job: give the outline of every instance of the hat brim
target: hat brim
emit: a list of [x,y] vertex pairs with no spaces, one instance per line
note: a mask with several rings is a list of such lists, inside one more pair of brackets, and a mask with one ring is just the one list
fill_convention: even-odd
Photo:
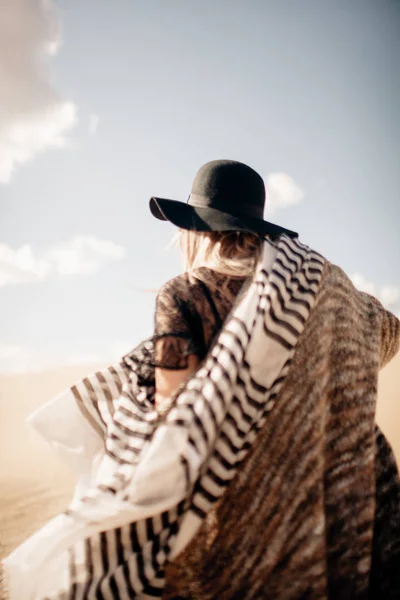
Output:
[[152,197],[150,200],[150,210],[153,216],[158,219],[164,221],[169,221],[173,224],[181,229],[198,231],[213,231],[217,232],[230,231],[244,231],[251,232],[262,235],[269,235],[273,237],[277,237],[284,234],[292,238],[298,237],[297,233],[264,220],[247,215],[235,216],[214,208],[208,207],[196,207],[180,201]]

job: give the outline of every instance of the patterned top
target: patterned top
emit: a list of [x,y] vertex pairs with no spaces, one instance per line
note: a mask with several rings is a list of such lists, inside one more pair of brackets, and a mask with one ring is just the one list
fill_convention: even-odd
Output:
[[168,369],[185,369],[188,365],[188,356],[193,354],[198,356],[200,360],[204,359],[214,339],[231,309],[243,285],[245,278],[235,278],[217,273],[209,268],[203,267],[194,270],[191,274],[187,273],[182,274],[169,281],[162,287],[157,296],[155,318],[155,366]]

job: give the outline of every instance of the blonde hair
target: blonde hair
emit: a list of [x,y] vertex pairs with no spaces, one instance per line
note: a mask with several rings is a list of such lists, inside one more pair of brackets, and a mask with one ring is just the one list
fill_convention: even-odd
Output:
[[219,273],[233,277],[244,277],[251,276],[254,272],[261,255],[263,237],[252,233],[240,231],[216,232],[199,232],[187,230],[179,230],[176,241],[180,249],[183,259],[185,271],[190,272],[200,267],[207,267]]

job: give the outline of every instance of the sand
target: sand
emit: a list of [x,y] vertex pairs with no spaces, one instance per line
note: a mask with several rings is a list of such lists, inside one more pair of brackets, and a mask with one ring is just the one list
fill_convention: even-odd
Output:
[[0,451],[1,455],[0,472],[0,557],[4,556],[53,516],[65,508],[71,497],[74,482],[71,472],[55,458],[47,443],[25,422],[26,417],[42,404],[55,396],[68,386],[96,369],[98,365],[61,369],[49,372],[4,376],[0,376]]
[[[0,377],[0,450],[1,454],[0,473],[0,558],[4,556],[53,516],[65,508],[72,494],[73,480],[71,473],[55,459],[46,443],[23,421],[36,408],[82,377],[98,368],[98,365],[62,369],[46,373],[26,374]],[[400,354],[382,372],[380,377],[377,419],[390,441],[400,463]]]

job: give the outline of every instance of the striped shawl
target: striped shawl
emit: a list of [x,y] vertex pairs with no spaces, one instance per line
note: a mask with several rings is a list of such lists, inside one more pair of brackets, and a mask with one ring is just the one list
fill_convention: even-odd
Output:
[[[154,374],[146,371],[144,356],[152,350],[152,341],[145,342],[119,364],[88,377],[32,418],[39,431],[61,405],[70,412],[90,457],[71,506],[23,544],[4,563],[10,600],[65,599],[191,598],[199,599],[325,599],[398,598],[400,593],[400,483],[391,450],[374,423],[378,371],[399,349],[400,323],[373,298],[356,290],[342,271],[298,241],[281,236],[274,265],[268,265],[267,252],[249,288],[241,296],[200,369],[179,392],[163,416],[153,409]],[[65,427],[51,432],[56,450],[68,446]],[[75,448],[68,455],[73,463]]]

